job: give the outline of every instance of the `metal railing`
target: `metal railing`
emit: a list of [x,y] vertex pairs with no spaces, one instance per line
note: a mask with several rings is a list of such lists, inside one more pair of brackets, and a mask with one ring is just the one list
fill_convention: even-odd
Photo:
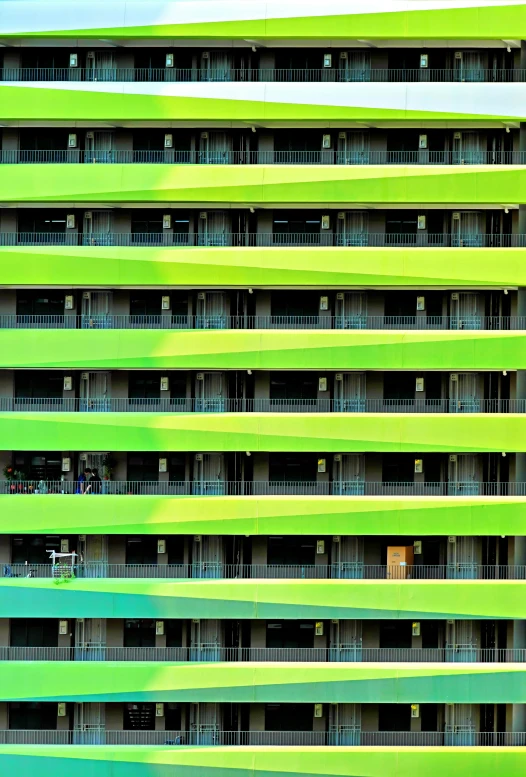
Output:
[[334,233],[330,231],[293,233],[193,233],[168,231],[149,233],[80,233],[73,230],[58,232],[0,232],[0,246],[68,246],[131,247],[212,247],[222,248],[237,247],[298,247],[307,246],[357,248],[364,247],[380,247],[501,248],[526,247],[526,234],[498,233],[494,234],[472,233],[428,233],[424,231],[412,233]]
[[420,150],[391,151],[387,150],[357,151],[340,151],[336,149],[289,151],[254,150],[242,151],[151,150],[122,150],[92,151],[73,148],[69,149],[37,150],[0,150],[0,164],[158,164],[181,165],[342,165],[346,166],[367,165],[423,165],[427,166],[484,165],[526,165],[526,151],[442,151]]
[[151,329],[174,330],[225,330],[229,329],[258,330],[294,329],[301,330],[465,330],[509,330],[526,331],[526,316],[496,316],[474,315],[444,316],[424,315],[390,316],[344,315],[286,316],[282,315],[266,316],[190,315],[131,315],[95,314],[91,315],[59,314],[0,314],[0,329]]
[[161,746],[209,745],[220,746],[342,746],[346,745],[367,746],[476,746],[513,747],[526,745],[526,732],[478,732],[467,727],[462,727],[449,731],[426,732],[394,731],[385,732],[363,731],[353,726],[343,726],[336,730],[322,731],[224,731],[208,726],[208,730],[174,731],[135,730],[129,731],[90,728],[86,730],[0,730],[0,745],[138,745]]
[[0,569],[4,577],[51,578],[62,577],[66,578],[159,579],[285,579],[394,580],[526,580],[526,565],[480,565],[468,563],[460,563],[444,565],[409,565],[389,566],[381,564],[367,565],[357,562],[334,563],[329,565],[288,564],[225,564],[218,562],[205,562],[190,564],[117,564],[106,562],[90,562],[82,564],[66,565],[6,563]]
[[[428,482],[333,481],[329,482],[305,481],[228,481],[222,480],[204,481],[124,481],[104,480],[83,496],[119,495],[200,496],[279,496],[283,495],[302,496],[397,496],[470,497],[477,496],[526,497],[526,482],[486,482],[468,481],[448,482],[444,481]],[[0,481],[0,495],[36,494],[40,495],[53,494],[78,495],[79,484],[71,480],[36,480],[14,479]]]
[[497,83],[525,82],[526,77],[525,69],[445,68],[440,69],[416,68],[260,68],[255,67],[245,68],[218,67],[202,68],[153,68],[113,67],[109,68],[95,67],[82,68],[64,67],[4,67],[0,72],[0,81],[19,82],[47,81],[78,82],[86,81],[97,82],[267,82],[349,83],[372,82],[418,82],[431,83],[440,82]]
[[354,663],[526,663],[526,649],[481,649],[474,646],[448,646],[441,648],[365,648],[358,644],[342,644],[327,648],[272,648],[228,647],[206,644],[183,647],[109,647],[103,644],[88,643],[67,647],[0,647],[0,661],[27,661],[88,662],[93,661],[116,662],[224,662],[249,663],[266,662],[323,663],[327,662]]
[[76,397],[68,398],[36,398],[0,397],[0,412],[76,412],[160,413],[318,413],[437,414],[520,414],[526,413],[526,399],[411,399],[273,399],[177,398],[154,398],[142,399],[118,397],[114,398],[106,397],[85,399]]

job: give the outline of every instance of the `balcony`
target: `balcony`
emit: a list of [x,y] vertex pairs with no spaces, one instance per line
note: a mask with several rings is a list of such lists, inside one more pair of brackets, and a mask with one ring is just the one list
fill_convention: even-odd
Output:
[[84,164],[185,165],[300,165],[317,166],[326,165],[364,166],[368,165],[409,166],[481,166],[526,165],[526,151],[466,151],[406,150],[402,151],[376,150],[349,152],[335,150],[279,151],[252,150],[246,151],[225,150],[216,152],[183,150],[129,150],[93,151],[73,149],[43,150],[0,150],[0,164],[8,165],[63,164],[73,165]]
[[59,232],[0,232],[0,247],[33,246],[97,247],[174,248],[241,248],[302,247],[339,248],[456,248],[477,249],[488,248],[505,249],[526,247],[526,234],[488,234],[430,233],[420,234],[377,233],[367,232],[347,235],[320,232],[310,233],[223,233],[217,234],[179,233],[81,233]]
[[521,664],[526,663],[526,649],[516,648],[507,649],[501,648],[484,649],[473,646],[448,646],[441,648],[368,648],[353,644],[344,644],[326,648],[274,648],[226,647],[211,645],[160,648],[154,647],[109,647],[104,644],[85,643],[69,647],[0,647],[0,661],[35,662],[134,662],[169,663],[275,663],[373,663],[377,664],[392,663],[438,663],[483,664],[506,663]]
[[526,580],[526,565],[479,565],[471,563],[462,563],[443,565],[419,565],[403,566],[367,565],[360,562],[344,562],[327,565],[285,564],[264,565],[226,564],[211,561],[202,563],[184,564],[115,564],[104,562],[68,565],[34,564],[4,564],[2,568],[3,577],[12,578],[94,579],[92,578],[167,580],[197,579],[252,580],[489,580]]
[[342,68],[236,68],[227,66],[204,68],[175,68],[71,67],[5,67],[0,70],[0,81],[8,83],[56,82],[75,83],[89,82],[94,83],[192,83],[200,82],[211,83],[231,82],[246,83],[330,83],[349,84],[374,82],[379,83],[522,83],[526,81],[526,70],[518,68],[496,69],[487,69],[483,67],[467,68],[374,68],[368,67],[352,69]]
[[220,314],[196,315],[123,315],[101,314],[70,315],[66,314],[35,315],[27,314],[0,314],[0,329],[74,329],[191,330],[358,330],[374,330],[425,331],[429,330],[458,331],[526,331],[526,316],[495,316],[475,315],[439,316],[384,316],[351,315],[331,316],[232,316]]
[[99,413],[104,412],[133,413],[323,413],[458,414],[524,414],[526,410],[526,399],[381,399],[296,399],[190,398],[172,398],[138,399],[121,397],[81,398],[21,398],[0,396],[0,412],[30,412]]
[[[312,481],[308,482],[286,481],[273,482],[265,481],[108,481],[104,480],[96,496],[193,496],[198,497],[257,496],[390,497],[522,497],[526,496],[526,482],[406,482],[338,481],[328,482]],[[76,482],[63,480],[0,480],[0,495],[75,495],[77,487]]]
[[130,731],[99,729],[77,730],[0,730],[0,745],[59,745],[168,746],[287,747],[331,747],[348,746],[379,747],[483,747],[502,748],[526,746],[526,732],[479,732],[472,729],[463,731],[455,730],[439,732],[393,731],[386,732],[364,731],[352,726],[350,730],[336,731],[231,731],[215,730],[199,732],[192,731]]

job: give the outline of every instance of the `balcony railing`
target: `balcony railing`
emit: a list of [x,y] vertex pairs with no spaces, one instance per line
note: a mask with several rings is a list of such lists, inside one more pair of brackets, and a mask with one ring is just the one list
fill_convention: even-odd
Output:
[[526,565],[478,565],[470,563],[460,563],[444,565],[409,565],[405,566],[367,565],[357,562],[344,562],[327,565],[287,564],[259,564],[255,565],[231,564],[210,561],[192,564],[120,564],[97,562],[73,565],[31,564],[4,564],[0,569],[4,577],[52,578],[63,577],[67,578],[158,579],[292,579],[324,580],[328,579],[409,580],[526,580]]
[[447,646],[443,648],[364,648],[358,644],[342,644],[327,648],[268,648],[228,647],[207,643],[186,647],[108,647],[103,644],[88,643],[69,647],[0,647],[0,661],[63,661],[89,662],[93,661],[114,662],[234,662],[239,663],[262,662],[296,662],[315,663],[333,662],[398,663],[526,663],[526,649],[481,649],[474,646]]
[[428,165],[444,166],[465,165],[526,165],[526,151],[436,151],[424,150],[390,151],[386,150],[360,151],[341,151],[333,149],[296,151],[247,150],[243,151],[148,150],[124,150],[92,151],[75,149],[51,150],[0,150],[0,164],[158,164],[181,165],[349,165]]
[[298,233],[189,233],[185,232],[123,233],[79,233],[72,230],[60,232],[0,232],[0,246],[44,246],[155,247],[300,247],[307,246],[356,248],[367,247],[382,247],[497,248],[515,248],[526,247],[526,234],[440,233],[380,233],[360,232],[334,233],[330,231]]
[[[408,482],[334,481],[329,482],[303,481],[226,481],[222,480],[202,481],[119,481],[104,480],[84,496],[94,497],[107,495],[214,496],[280,496],[284,495],[303,496],[425,496],[439,497],[476,496],[526,497],[526,482],[485,482],[471,481],[445,482]],[[41,495],[51,494],[78,495],[79,484],[70,480],[0,480],[0,495],[36,494]]]
[[92,728],[85,730],[0,730],[0,745],[115,745],[182,746],[186,745],[245,746],[297,746],[301,747],[354,745],[359,746],[411,746],[415,747],[426,746],[440,747],[445,746],[465,746],[522,747],[526,746],[526,732],[478,732],[468,727],[458,727],[450,731],[425,732],[393,731],[385,732],[363,731],[353,726],[342,726],[335,730],[323,731],[223,731],[211,724],[200,731],[108,730]]
[[226,329],[261,330],[292,329],[305,330],[501,330],[526,331],[526,316],[496,316],[474,315],[442,316],[427,315],[387,316],[348,315],[326,316],[281,316],[231,316],[219,314],[189,315],[116,315],[99,313],[82,315],[50,314],[0,314],[0,329],[110,329],[221,330]]
[[166,82],[170,83],[187,82],[306,82],[310,83],[411,82],[433,83],[437,82],[500,83],[524,82],[526,78],[526,69],[446,68],[441,69],[377,68],[234,68],[228,67],[204,68],[149,68],[115,67],[105,68],[93,67],[83,68],[61,67],[44,68],[40,67],[5,67],[0,70],[0,80],[7,82],[53,81],[58,82]]
[[147,399],[102,397],[98,398],[24,398],[0,397],[0,412],[69,412],[166,413],[377,413],[397,414],[401,413],[430,414],[522,414],[526,412],[526,399],[503,400],[499,399],[394,399],[270,399],[180,398],[176,397]]

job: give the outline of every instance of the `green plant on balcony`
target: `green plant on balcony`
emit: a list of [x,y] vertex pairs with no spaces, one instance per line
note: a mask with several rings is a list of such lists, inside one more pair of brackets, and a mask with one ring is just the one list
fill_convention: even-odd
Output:
[[76,578],[76,577],[71,566],[66,564],[59,564],[54,565],[53,570],[54,584],[57,585],[64,584],[68,583]]
[[117,463],[115,457],[109,454],[106,454],[103,459],[103,480],[111,480],[113,473],[113,471]]
[[15,469],[12,465],[6,465],[3,470],[3,475],[5,480],[11,481],[15,480],[20,481],[25,479],[25,476],[23,472]]

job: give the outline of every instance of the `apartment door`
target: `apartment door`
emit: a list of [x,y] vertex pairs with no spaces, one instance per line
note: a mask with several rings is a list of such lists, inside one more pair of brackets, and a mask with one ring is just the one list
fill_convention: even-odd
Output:
[[445,746],[473,746],[475,743],[476,735],[473,705],[467,704],[447,704],[445,708]]
[[351,51],[349,52],[341,52],[339,60],[339,80],[347,82],[359,82],[370,81],[371,73],[371,60],[369,52],[365,51]]
[[453,164],[483,164],[485,161],[485,155],[481,148],[481,142],[479,132],[455,132],[453,135],[453,142],[452,146],[453,150],[452,157]]
[[337,373],[335,377],[335,412],[364,412],[366,408],[366,377],[365,373],[352,372],[350,373]]
[[209,372],[205,373],[197,373],[195,384],[195,412],[225,412],[226,408],[227,387],[226,374],[219,372]]
[[481,476],[480,478],[481,464],[480,457],[476,454],[451,454],[449,457],[448,478],[449,482],[448,491],[450,495],[464,495],[469,496],[481,494]]
[[201,133],[200,144],[199,161],[204,164],[233,164],[233,155],[232,148],[233,144],[231,135],[224,132],[213,131]]
[[483,227],[484,221],[483,214],[476,212],[468,212],[454,212],[452,215],[452,245],[458,247],[482,247],[484,242],[484,231]]
[[231,53],[227,51],[217,50],[210,50],[201,54],[201,78],[205,81],[218,81],[222,82],[232,80],[233,61],[233,57]]
[[450,317],[450,329],[456,329],[478,330],[483,328],[483,306],[479,294],[466,292],[454,292],[451,294]]
[[367,325],[367,297],[366,293],[356,292],[341,292],[336,294],[335,319],[335,327],[338,329],[364,329]]
[[[85,577],[106,577],[108,572],[107,566],[108,562],[108,535],[87,535],[84,544],[80,546],[84,562]],[[103,471],[103,462],[106,454],[97,453],[95,454],[83,454],[86,458],[82,468],[88,467],[92,469],[97,468],[100,475]]]
[[80,388],[80,410],[84,412],[107,412],[111,410],[111,372],[85,372],[81,373]]
[[478,575],[477,570],[476,545],[476,541],[475,537],[455,536],[448,537],[447,552],[447,574],[448,578],[459,579],[476,579]]
[[221,661],[221,621],[214,619],[208,619],[204,620],[194,619],[191,624],[191,645],[190,649],[191,657],[190,661]]
[[114,137],[114,133],[110,131],[90,131],[86,132],[85,147],[85,162],[90,163],[107,163],[113,161]]
[[330,660],[347,662],[356,661],[362,661],[362,622],[358,620],[347,619],[345,620],[334,620],[331,622],[330,641]]
[[104,329],[111,328],[112,293],[104,291],[92,291],[90,292],[83,292],[81,312],[82,328],[97,329]]
[[329,740],[331,745],[342,746],[356,746],[360,745],[361,733],[361,704],[344,703],[342,704],[331,704],[329,707]]
[[190,720],[191,740],[190,744],[199,745],[210,745],[217,744],[219,740],[221,727],[221,709],[219,703],[206,702],[208,703],[199,702],[190,705]]
[[338,454],[334,456],[333,492],[337,495],[363,495],[365,492],[365,460],[363,454]]
[[196,329],[223,329],[228,328],[227,307],[227,298],[225,292],[198,292],[197,302]]
[[101,744],[105,744],[105,728],[106,724],[105,707],[105,703],[97,702],[83,702],[74,704],[74,742],[78,744],[86,744],[90,745]]
[[471,413],[480,412],[481,406],[481,401],[479,397],[479,391],[480,377],[478,373],[456,373],[450,375],[449,396],[449,410],[453,413]]
[[106,630],[106,620],[98,618],[88,618],[84,619],[77,619],[75,626],[75,660],[105,660]]
[[354,536],[341,536],[338,542],[333,542],[332,569],[332,576],[336,578],[345,579],[357,579],[363,577],[364,555],[363,538]]
[[229,231],[229,221],[228,214],[223,211],[204,211],[199,214],[198,227],[198,244],[202,246],[226,246],[231,244],[231,235]]
[[203,495],[208,494],[224,494],[226,490],[224,457],[223,454],[215,453],[199,453],[195,455],[194,464],[194,484],[193,489],[195,494]]
[[83,241],[85,245],[91,245],[106,246],[113,245],[113,215],[110,211],[105,210],[101,211],[88,211],[84,213]]
[[86,80],[93,81],[117,81],[117,73],[114,54],[109,49],[102,51],[88,51],[86,58]]
[[224,545],[223,538],[219,536],[197,535],[194,539],[192,550],[192,576],[198,578],[222,578],[224,569]]
[[349,165],[369,164],[370,150],[370,138],[368,133],[355,131],[349,131],[347,132],[340,132],[338,135],[337,158],[338,164]]
[[369,241],[368,232],[368,213],[364,211],[343,211],[338,213],[336,229],[337,233],[337,246],[367,246]]
[[477,51],[458,51],[454,53],[454,77],[456,81],[469,82],[477,82],[484,81],[483,54]]

